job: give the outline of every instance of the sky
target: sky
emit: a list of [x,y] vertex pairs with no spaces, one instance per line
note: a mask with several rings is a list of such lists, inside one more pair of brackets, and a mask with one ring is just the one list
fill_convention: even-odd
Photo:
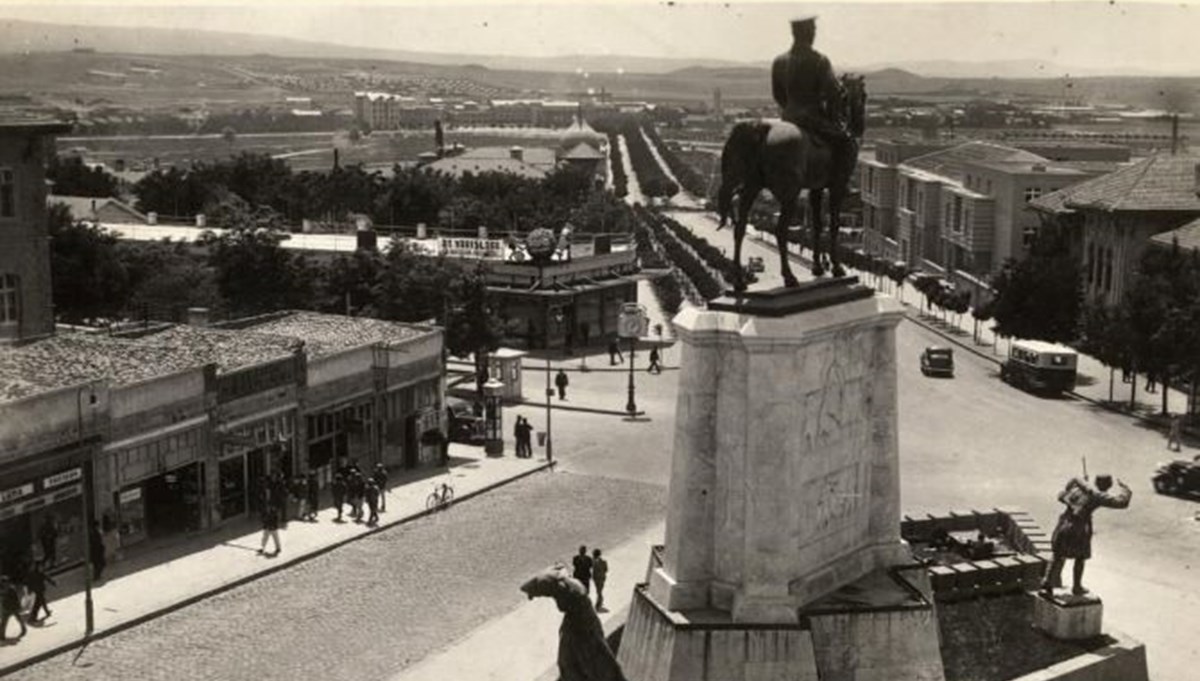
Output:
[[1039,60],[1084,73],[1121,65],[1123,69],[1196,74],[1200,71],[1200,0],[1170,3],[1131,0],[1074,2],[867,2],[813,3],[781,2],[660,2],[652,0],[565,1],[383,0],[334,3],[324,0],[263,0],[235,3],[224,0],[191,0],[185,3],[157,0],[109,1],[75,0],[22,4],[21,0],[0,0],[0,17],[63,23],[205,29],[257,33],[334,43],[448,53],[548,56],[576,54],[709,58],[751,62],[768,60],[789,44],[787,19],[800,13],[818,13],[818,47],[837,63],[862,66],[935,60],[972,61]]

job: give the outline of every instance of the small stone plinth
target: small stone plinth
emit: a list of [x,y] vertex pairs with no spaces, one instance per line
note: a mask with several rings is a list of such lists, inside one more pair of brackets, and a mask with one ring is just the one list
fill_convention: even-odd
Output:
[[1030,596],[1034,599],[1034,626],[1056,639],[1065,640],[1084,640],[1094,638],[1101,635],[1103,606],[1099,598],[1089,593],[1076,595],[1056,590],[1053,595],[1046,595],[1039,592]]

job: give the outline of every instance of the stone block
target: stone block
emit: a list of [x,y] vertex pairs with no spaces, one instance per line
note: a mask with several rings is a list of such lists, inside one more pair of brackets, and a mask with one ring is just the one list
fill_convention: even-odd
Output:
[[1034,599],[1034,626],[1055,638],[1062,640],[1081,640],[1094,638],[1102,634],[1102,621],[1103,607],[1100,599],[1090,594],[1079,596],[1069,595],[1056,591],[1054,596],[1046,596],[1039,593],[1029,595]]

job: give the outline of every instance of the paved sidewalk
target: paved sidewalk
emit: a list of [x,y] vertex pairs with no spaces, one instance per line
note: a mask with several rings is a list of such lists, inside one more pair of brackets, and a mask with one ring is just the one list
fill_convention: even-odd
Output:
[[[231,529],[199,534],[165,548],[113,564],[93,592],[96,638],[108,635],[295,564],[382,529],[426,513],[426,499],[436,484],[448,482],[455,488],[455,503],[548,467],[541,459],[485,458],[479,448],[451,445],[451,468],[396,475],[387,497],[387,510],[377,528],[351,522],[335,523],[336,513],[331,507],[322,510],[316,523],[292,521],[280,533],[282,553],[274,558],[257,555],[262,533],[250,522]],[[0,648],[0,676],[83,643],[84,629],[84,598],[81,569],[59,577],[59,587],[51,589],[51,595],[67,593],[49,604],[53,614],[45,625],[29,626],[29,633],[17,643]]]
[[[436,654],[430,656],[394,677],[391,681],[445,681],[449,679],[468,679],[475,681],[552,681],[557,680],[558,629],[562,618],[552,599],[538,598],[523,604],[505,616],[491,620]],[[611,550],[601,547],[609,564],[609,578],[605,590],[607,613],[599,613],[606,632],[610,633],[625,622],[634,585],[644,580],[652,545],[662,542],[665,523],[659,522]]]

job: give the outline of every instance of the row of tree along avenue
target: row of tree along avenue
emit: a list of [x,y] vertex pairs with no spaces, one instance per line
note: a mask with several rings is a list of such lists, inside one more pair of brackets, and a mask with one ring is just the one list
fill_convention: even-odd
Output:
[[1200,253],[1182,250],[1176,243],[1172,247],[1150,246],[1141,258],[1131,285],[1118,305],[1108,306],[1084,299],[1082,281],[1084,266],[1070,252],[1065,239],[1049,232],[1038,235],[1026,260],[1007,262],[992,282],[996,293],[993,303],[984,311],[994,316],[996,333],[1001,336],[1043,340],[1071,344],[1110,367],[1134,374],[1141,372],[1163,385],[1161,411],[1168,413],[1168,391],[1164,387],[1192,385],[1200,365],[1200,280]]

